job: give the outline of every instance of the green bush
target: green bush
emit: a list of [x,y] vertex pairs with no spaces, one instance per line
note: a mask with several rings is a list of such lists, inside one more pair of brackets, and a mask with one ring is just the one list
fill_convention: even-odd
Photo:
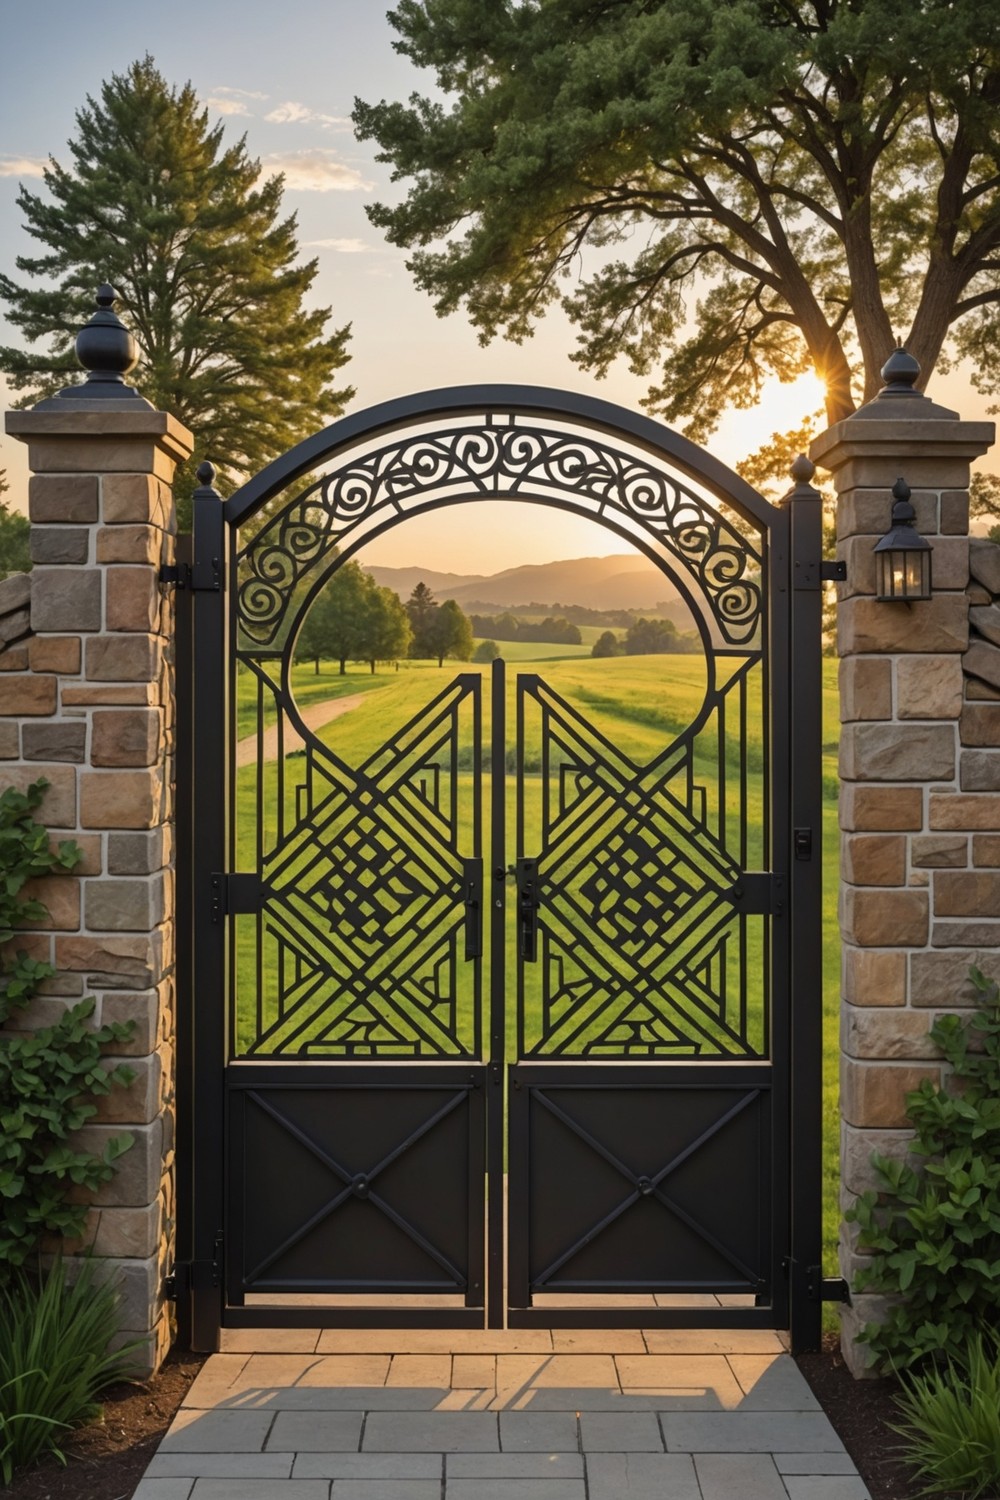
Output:
[[[112,1138],[100,1155],[71,1146],[69,1137],[96,1114],[95,1096],[107,1094],[114,1084],[127,1084],[135,1074],[124,1064],[107,1070],[102,1061],[103,1045],[129,1039],[132,1024],[90,1025],[95,1001],[90,997],[68,1008],[57,1022],[36,1031],[0,1033],[0,1284],[25,1262],[46,1232],[76,1238],[83,1230],[87,1204],[70,1200],[75,1188],[94,1189],[114,1175],[113,1163],[133,1142],[128,1133]],[[0,948],[4,949],[0,980],[0,1026],[32,999],[40,983],[56,971],[22,952],[9,955],[18,927],[47,915],[41,902],[23,896],[25,882],[59,868],[71,869],[80,858],[76,844],[66,841],[53,851],[45,827],[33,819],[47,784],[41,779],[22,793],[10,787],[0,797]]]
[[971,1020],[948,1014],[938,1019],[929,1033],[954,1072],[942,1088],[927,1080],[907,1097],[907,1112],[916,1132],[910,1152],[923,1159],[918,1167],[874,1155],[881,1190],[865,1192],[845,1217],[859,1225],[859,1245],[873,1252],[871,1266],[856,1277],[856,1289],[898,1294],[883,1324],[868,1324],[859,1338],[869,1344],[875,1362],[884,1369],[906,1370],[932,1359],[961,1360],[976,1332],[1000,1328],[1000,989],[976,970],[970,972],[981,1002]]
[[0,1293],[0,1479],[8,1485],[14,1472],[50,1453],[64,1460],[59,1444],[62,1434],[99,1416],[98,1394],[111,1382],[127,1377],[134,1344],[110,1353],[108,1343],[118,1325],[118,1295],[110,1285],[96,1282],[93,1262],[86,1259],[75,1263],[80,1272],[71,1282],[60,1259],[39,1284],[20,1273]]
[[977,1334],[971,1339],[961,1360],[949,1359],[945,1366],[903,1378],[904,1393],[897,1401],[904,1420],[892,1428],[904,1438],[903,1457],[925,1484],[925,1494],[958,1492],[972,1500],[987,1493],[1000,1493],[1000,1344],[995,1335],[986,1339]]

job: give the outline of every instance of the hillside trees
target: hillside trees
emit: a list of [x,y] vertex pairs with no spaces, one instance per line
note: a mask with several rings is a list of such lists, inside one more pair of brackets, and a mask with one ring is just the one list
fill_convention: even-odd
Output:
[[320,657],[338,661],[341,676],[345,674],[347,660],[368,662],[373,674],[377,662],[395,660],[406,654],[410,641],[410,626],[404,607],[393,590],[379,586],[356,562],[350,561],[339,566],[310,608],[296,644],[296,660],[313,660],[318,674]]
[[43,197],[22,188],[17,202],[40,253],[16,259],[24,283],[0,274],[0,297],[7,305],[6,316],[27,345],[0,349],[0,366],[25,405],[68,384],[79,374],[73,351],[74,336],[93,312],[96,286],[109,281],[120,295],[120,309],[138,344],[140,360],[130,379],[154,405],[175,415],[197,434],[196,455],[176,480],[178,496],[190,490],[194,464],[208,455],[229,477],[252,472],[342,411],[353,390],[332,383],[347,358],[348,327],[329,330],[330,309],[305,306],[318,269],[316,260],[299,263],[296,218],[282,215],[282,177],[262,178],[242,139],[226,146],[221,125],[211,128],[190,84],[171,89],[148,56],[109,80],[78,112],[68,167],[50,159]]
[[446,656],[465,661],[473,656],[473,632],[471,623],[455,600],[447,600],[440,604],[434,598],[433,593],[425,583],[417,582],[405,607],[412,632],[412,639],[408,654],[413,658],[436,658],[439,668]]
[[878,392],[880,367],[900,335],[927,377],[955,354],[974,357],[972,378],[981,390],[995,390],[1000,375],[1000,9],[977,0],[779,0],[500,0],[485,7],[466,0],[402,0],[392,15],[400,51],[433,74],[444,99],[413,96],[409,103],[355,104],[354,123],[410,189],[401,201],[368,210],[390,241],[414,251],[409,267],[443,314],[464,305],[485,341],[500,333],[522,340],[550,303],[560,301],[580,330],[576,362],[600,376],[619,355],[649,380],[648,407],[703,439],[727,405],[751,406],[768,374],[790,379],[811,367],[826,384],[826,417],[833,423]]
[[1,497],[10,490],[5,470],[0,469],[0,580],[14,572],[31,570],[31,561],[29,548],[30,524],[26,517],[12,510]]

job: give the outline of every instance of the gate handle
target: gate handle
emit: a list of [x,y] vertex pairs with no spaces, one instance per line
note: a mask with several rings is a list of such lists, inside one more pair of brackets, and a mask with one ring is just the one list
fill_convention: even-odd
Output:
[[520,958],[526,962],[537,962],[537,951],[538,911],[540,900],[538,892],[537,863],[536,859],[518,859],[514,871],[517,877],[518,899],[518,950]]
[[462,884],[465,913],[465,959],[470,960],[481,957],[483,949],[482,897],[483,863],[481,858],[471,858],[463,860],[463,877]]

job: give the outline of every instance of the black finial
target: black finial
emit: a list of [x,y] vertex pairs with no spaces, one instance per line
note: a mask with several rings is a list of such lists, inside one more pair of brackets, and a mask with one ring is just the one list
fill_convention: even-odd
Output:
[[125,386],[124,377],[137,363],[138,353],[134,338],[112,309],[119,294],[106,282],[97,289],[96,300],[97,310],[77,336],[75,348],[78,360],[88,374],[84,389],[73,393],[88,400],[97,397],[127,398],[135,393]]
[[892,524],[912,524],[915,519],[915,512],[911,502],[911,488],[903,478],[899,477],[895,482],[891,491],[894,503],[892,513]]
[[214,483],[216,475],[216,470],[213,464],[208,461],[203,461],[198,467],[196,471],[196,476],[203,487],[210,488],[214,487]]
[[918,361],[900,345],[890,356],[880,370],[885,385],[883,390],[879,393],[880,397],[895,396],[920,397],[920,393],[914,388],[921,372],[921,367]]
[[806,454],[799,454],[791,466],[790,475],[796,483],[809,483],[815,475],[816,467]]

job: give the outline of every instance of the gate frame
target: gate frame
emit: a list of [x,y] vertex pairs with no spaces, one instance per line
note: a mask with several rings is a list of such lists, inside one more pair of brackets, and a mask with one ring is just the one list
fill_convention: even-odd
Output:
[[[201,466],[195,500],[188,642],[178,639],[178,665],[194,674],[189,721],[178,720],[180,759],[190,754],[190,797],[185,808],[193,863],[179,862],[179,912],[190,912],[192,936],[191,970],[180,1023],[193,1077],[179,1099],[179,1139],[193,1144],[189,1169],[190,1192],[177,1200],[180,1242],[177,1288],[181,1323],[194,1349],[218,1349],[225,1297],[221,1239],[225,1212],[225,1028],[198,997],[225,996],[224,894],[212,876],[227,865],[226,820],[216,810],[229,807],[227,740],[229,642],[228,570],[232,529],[297,477],[361,439],[414,429],[434,418],[471,412],[549,415],[635,442],[766,527],[772,599],[788,592],[787,636],[771,617],[770,666],[772,684],[782,680],[788,708],[788,746],[771,743],[771,754],[788,760],[773,771],[775,785],[787,771],[789,845],[772,853],[773,865],[789,872],[787,899],[788,1031],[773,1044],[769,1060],[777,1073],[782,1049],[786,1055],[789,1200],[782,1215],[788,1226],[789,1325],[793,1351],[818,1348],[824,1290],[821,1262],[821,1124],[822,1012],[820,976],[815,957],[821,950],[821,684],[819,671],[821,628],[821,506],[806,464],[781,508],[775,508],[713,456],[658,422],[596,398],[536,387],[488,385],[442,389],[386,402],[340,420],[270,464],[225,502],[213,488],[211,466]],[[774,1326],[758,1309],[743,1309],[741,1318],[709,1316],[705,1309],[662,1309],[670,1316],[639,1320],[666,1326]],[[260,1309],[255,1326],[315,1326],[316,1309],[281,1309],[273,1318]],[[391,1314],[394,1327],[421,1326],[429,1321],[423,1311],[402,1309]],[[598,1326],[626,1326],[623,1317],[610,1311]],[[546,1319],[551,1326],[566,1326],[561,1309]],[[439,1326],[450,1325],[444,1308],[432,1320]]]

